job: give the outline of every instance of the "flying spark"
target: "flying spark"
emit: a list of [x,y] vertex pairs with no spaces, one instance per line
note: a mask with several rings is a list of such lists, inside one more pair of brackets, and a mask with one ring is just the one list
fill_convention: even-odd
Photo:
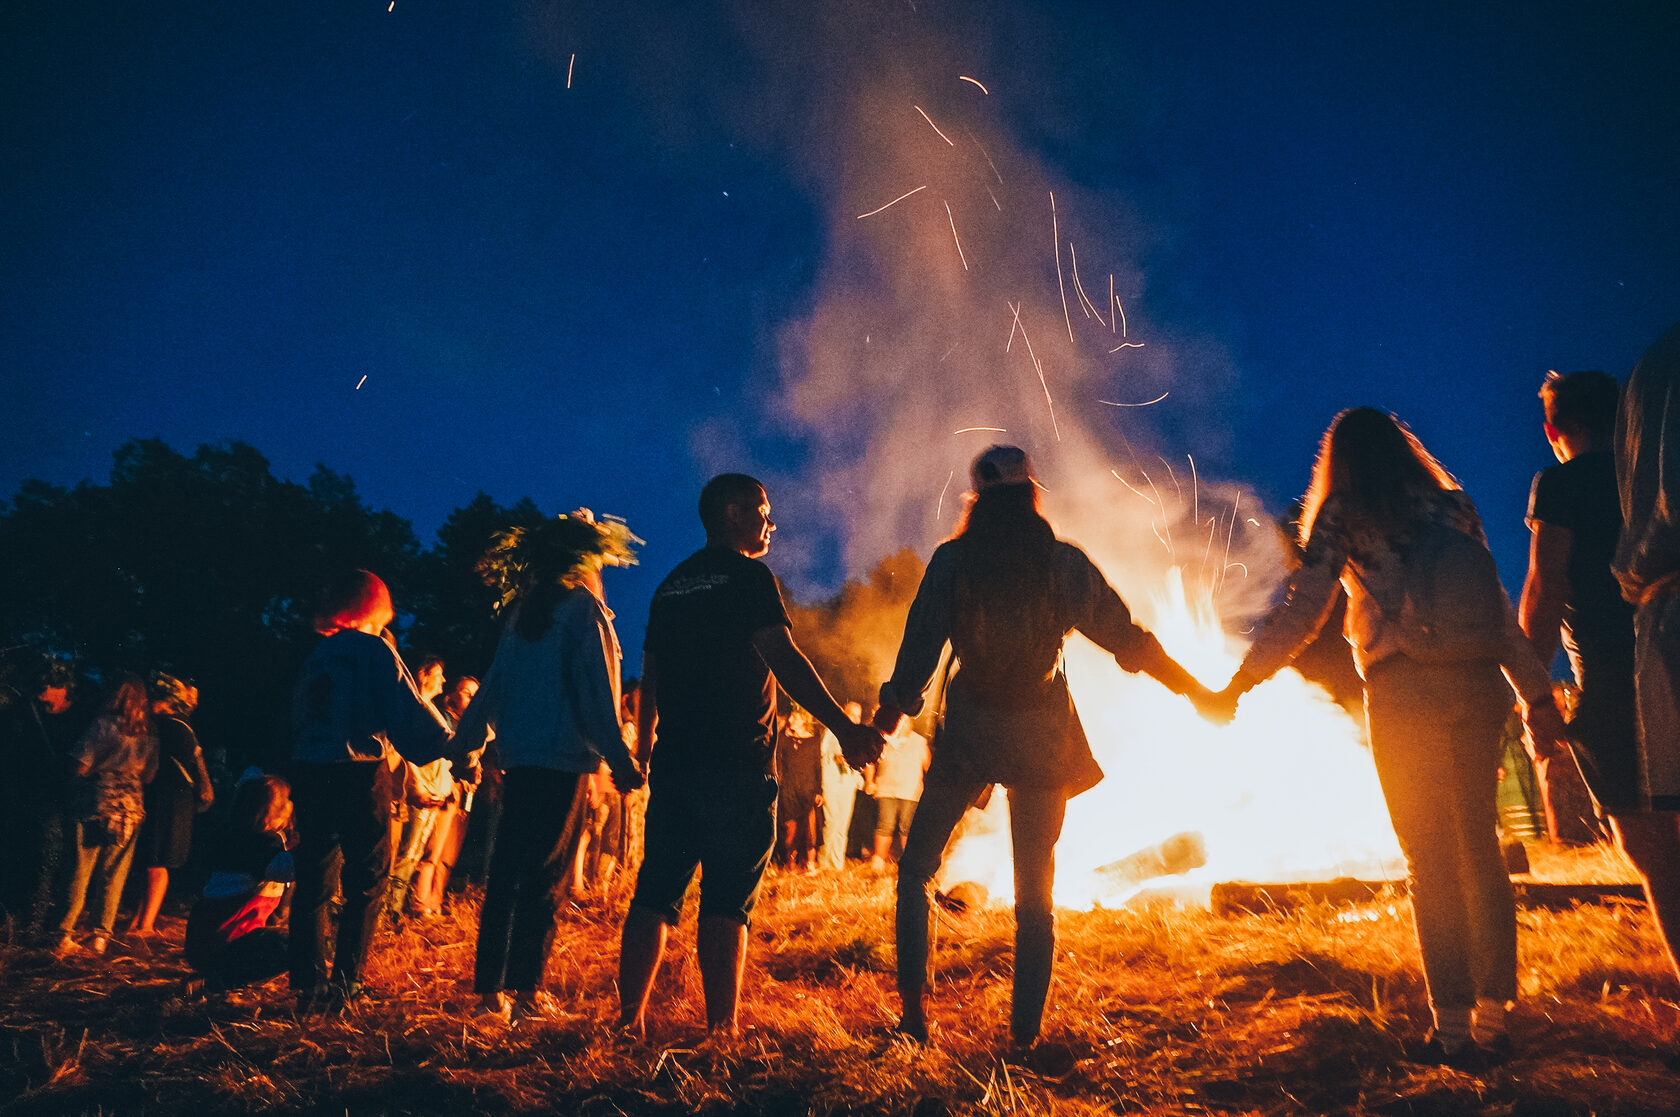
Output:
[[566,87],[569,91],[572,87],[572,82],[575,65],[576,54],[574,51],[570,57],[567,76]]
[[943,501],[948,490],[955,473],[954,468],[948,476],[947,481],[941,491],[936,509],[936,520],[942,519],[942,513]]
[[[1042,365],[1033,350],[1024,323],[1019,323],[1020,332],[1044,392],[1056,439],[1060,443],[1059,425],[1056,418],[1053,401],[1043,372]],[[1017,308],[1017,322],[1019,312]]]
[[1000,186],[1004,184],[1002,177],[986,148],[979,141],[969,129],[965,128],[965,132],[982,154],[991,168]]
[[1143,407],[1152,405],[1158,403],[1167,398],[1170,392],[1164,391],[1161,395],[1152,400],[1140,403],[1119,402],[1104,400],[1099,400],[1099,402],[1109,406],[1120,407]]
[[1013,313],[1013,317],[1010,334],[1006,344],[1006,355],[1011,351],[1013,338],[1017,330],[1024,329],[1020,320],[1020,304],[1008,303],[1006,299],[1006,305],[1010,306]]
[[954,436],[966,433],[981,432],[1007,433],[1007,429],[987,426],[974,426],[976,427],[963,428],[953,432]]
[[925,111],[918,106],[913,106],[916,110],[941,138],[949,145],[955,147],[954,142],[949,139],[945,134],[931,119]]
[[358,382],[355,389],[359,391],[369,376],[365,373]]
[[[1214,591],[1216,596],[1222,587],[1224,579],[1224,574],[1232,564],[1229,558],[1238,510],[1240,506],[1241,490],[1239,489],[1236,494],[1233,503],[1231,520],[1228,531],[1220,577]],[[1244,566],[1244,573],[1246,578],[1247,570]]]
[[1154,505],[1155,501],[1146,494],[1137,489],[1128,482],[1115,470],[1111,469],[1111,475],[1129,490],[1136,495],[1150,504]]
[[959,75],[959,80],[965,81],[970,83],[981,89],[983,93],[989,95],[989,91],[985,85],[975,78],[965,75]]
[[1053,191],[1049,193],[1052,216],[1053,238],[1053,245],[1059,290],[1070,343],[1074,341],[1073,333],[1065,295],[1065,286],[1060,265],[1059,240],[1059,230]]
[[966,256],[963,251],[948,201],[945,201],[944,204],[947,211],[948,218],[959,255],[965,271],[969,270],[966,260]]
[[1145,347],[1145,343],[1139,343],[1124,342],[1109,351],[1111,355],[1124,349],[1135,348],[1141,348]]
[[1120,325],[1120,335],[1125,338],[1127,331],[1127,321],[1123,305],[1113,293],[1112,276],[1111,277],[1111,299],[1118,314],[1118,318]]
[[1095,316],[1100,323],[1108,324],[1100,312],[1096,310],[1094,304],[1084,292],[1077,268],[1077,259],[1075,247],[1070,239],[1070,260],[1077,293],[1088,316]]
[[925,184],[915,188],[879,207],[866,213],[858,215],[859,220],[875,215],[887,209],[901,201],[927,188]]

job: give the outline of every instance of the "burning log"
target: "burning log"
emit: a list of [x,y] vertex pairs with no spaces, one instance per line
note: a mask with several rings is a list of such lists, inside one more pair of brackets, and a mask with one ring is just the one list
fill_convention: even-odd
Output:
[[1115,861],[1099,867],[1094,873],[1108,887],[1117,891],[1135,886],[1163,876],[1180,875],[1207,864],[1206,845],[1200,832],[1179,832],[1154,845],[1146,847]]
[[[1392,889],[1396,896],[1405,896],[1408,890],[1406,881],[1366,881],[1341,877],[1332,881],[1275,883],[1225,882],[1213,886],[1210,907],[1219,915],[1286,911],[1317,904],[1345,905],[1373,901],[1383,889]],[[1643,902],[1642,886],[1631,883],[1562,883],[1531,881],[1512,881],[1517,904],[1530,909],[1565,910],[1581,904]]]

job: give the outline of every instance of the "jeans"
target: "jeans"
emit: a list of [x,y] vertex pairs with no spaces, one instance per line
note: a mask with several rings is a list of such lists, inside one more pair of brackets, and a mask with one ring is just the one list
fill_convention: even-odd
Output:
[[391,874],[385,906],[394,920],[402,915],[412,881],[429,843],[433,829],[440,815],[440,809],[420,807],[410,804],[408,818],[403,827]]
[[[1038,1035],[1050,981],[1054,951],[1054,921],[1052,899],[1055,848],[1065,816],[1066,801],[1064,789],[1015,787],[1008,790],[1015,887],[1015,963],[1011,1031],[1017,1040],[1030,1040]],[[912,821],[905,850],[898,866],[896,927],[899,991],[907,1004],[919,1002],[927,985],[932,887],[949,839],[966,810],[985,784],[941,777],[931,771]]]
[[571,863],[588,811],[588,774],[522,766],[504,772],[502,816],[486,883],[475,962],[474,991],[483,996],[507,989],[531,993],[539,989],[557,928],[557,916],[564,901]]
[[[326,991],[329,983],[344,995],[359,990],[361,973],[378,921],[378,914],[393,861],[387,812],[374,787],[379,763],[295,764],[292,774],[292,792],[299,843],[293,854],[297,880],[289,932],[291,990],[300,997]],[[334,918],[335,891],[342,889],[343,907]]]
[[67,838],[74,861],[58,929],[62,935],[72,934],[82,913],[91,884],[99,886],[101,897],[96,934],[109,937],[113,932],[122,894],[134,855],[137,832],[131,828],[122,842],[108,842],[106,828],[97,820],[68,823]]
[[1501,728],[1513,701],[1496,663],[1426,664],[1397,655],[1371,666],[1367,678],[1367,718],[1376,768],[1397,837],[1408,864],[1416,928],[1431,1005],[1439,1019],[1443,1009],[1465,1010],[1481,998],[1507,1001],[1516,998],[1516,925],[1513,892],[1498,844],[1496,794]]

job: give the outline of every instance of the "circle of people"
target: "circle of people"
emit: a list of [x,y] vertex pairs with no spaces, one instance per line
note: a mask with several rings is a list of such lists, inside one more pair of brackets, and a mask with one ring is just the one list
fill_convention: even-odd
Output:
[[[1517,990],[1515,900],[1495,832],[1500,729],[1515,699],[1538,771],[1577,769],[1643,883],[1672,968],[1680,922],[1680,540],[1680,325],[1653,344],[1622,387],[1605,372],[1550,373],[1541,389],[1545,434],[1559,462],[1536,476],[1527,515],[1532,553],[1518,608],[1501,588],[1475,506],[1449,473],[1396,416],[1366,407],[1341,412],[1325,432],[1299,516],[1299,563],[1228,685],[1214,693],[1171,658],[1079,547],[1059,538],[1041,512],[1032,463],[1021,448],[994,445],[976,458],[959,528],[931,555],[873,717],[836,701],[794,640],[777,581],[762,561],[776,528],[765,486],[743,473],[714,476],[698,497],[706,545],[674,567],[651,599],[639,692],[621,687],[621,656],[601,569],[633,560],[624,529],[580,511],[511,541],[519,559],[492,668],[444,688],[441,662],[410,672],[389,633],[393,601],[377,575],[356,570],[328,589],[293,703],[294,751],[285,778],[253,772],[242,780],[185,937],[188,962],[227,988],[287,974],[301,1015],[342,1011],[373,995],[361,978],[381,911],[436,913],[478,789],[497,792],[472,984],[483,1011],[510,1020],[545,1008],[542,987],[556,921],[591,846],[608,877],[635,829],[642,853],[622,931],[618,981],[621,1026],[640,1033],[668,937],[700,872],[697,951],[709,1029],[736,1030],[753,906],[779,844],[790,869],[843,868],[857,789],[877,803],[871,864],[896,861],[898,1032],[927,1042],[932,885],[963,814],[1000,784],[1006,791],[1013,845],[1016,930],[1010,1044],[1038,1043],[1054,960],[1053,859],[1068,801],[1102,779],[1060,669],[1063,640],[1077,629],[1127,670],[1149,674],[1217,724],[1233,719],[1241,696],[1290,662],[1317,634],[1340,594],[1348,599],[1345,634],[1364,682],[1369,744],[1407,869],[1433,1027],[1410,1049],[1423,1060],[1470,1067],[1507,1058]],[[88,949],[107,949],[129,865],[138,856],[148,875],[129,933],[148,934],[211,785],[187,721],[197,694],[175,679],[123,680],[73,750],[77,786],[67,806],[65,879],[51,926],[59,952],[81,949],[74,934],[90,889],[102,895]],[[1581,693],[1568,725],[1554,702],[1549,666],[1562,639]],[[40,731],[68,706],[66,680],[49,677],[31,711]],[[909,723],[927,712],[937,723],[931,746]],[[290,888],[289,930],[269,926]],[[779,720],[778,690],[797,705]]]

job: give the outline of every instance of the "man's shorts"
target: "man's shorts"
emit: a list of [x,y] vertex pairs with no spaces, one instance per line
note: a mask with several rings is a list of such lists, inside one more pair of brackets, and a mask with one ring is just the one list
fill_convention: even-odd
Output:
[[749,925],[760,884],[775,845],[778,787],[775,778],[761,773],[659,772],[656,759],[646,818],[643,859],[632,904],[674,925],[679,918],[682,901],[697,869],[702,870],[700,916],[733,919]]
[[1680,811],[1680,595],[1668,595],[1640,607],[1635,615],[1636,647],[1636,687],[1639,716],[1640,760],[1643,806],[1660,811]]

